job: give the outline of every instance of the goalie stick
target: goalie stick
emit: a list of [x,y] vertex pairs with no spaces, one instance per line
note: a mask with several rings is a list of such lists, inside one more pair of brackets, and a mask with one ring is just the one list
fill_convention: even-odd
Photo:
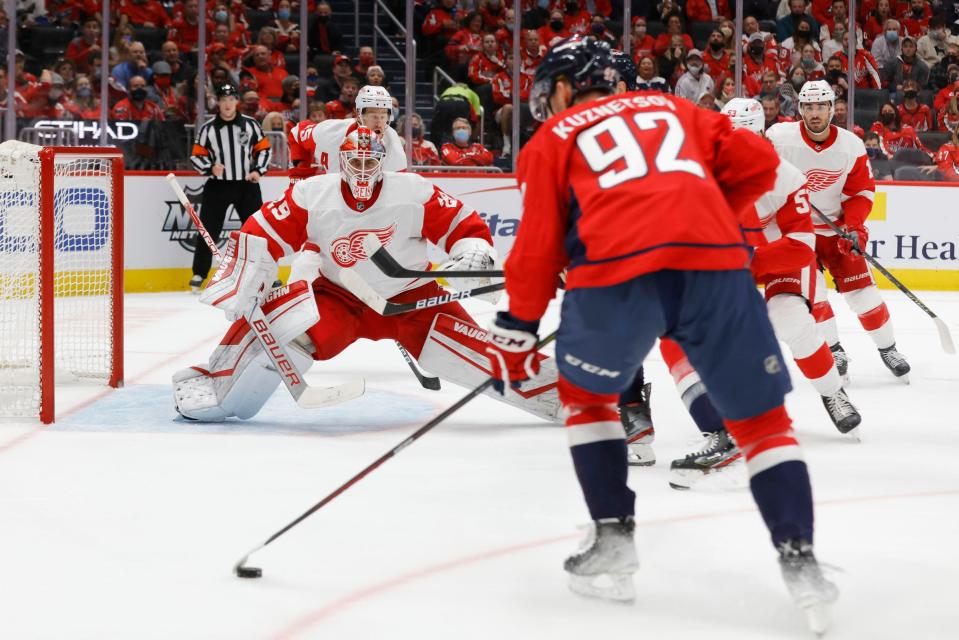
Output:
[[504,283],[492,284],[462,291],[451,292],[430,297],[408,303],[394,303],[387,300],[375,291],[364,279],[351,269],[342,269],[339,273],[339,277],[344,286],[354,295],[379,314],[385,316],[395,315],[412,311],[446,304],[450,302],[463,300],[473,296],[501,290],[505,287]]
[[412,357],[399,341],[395,341],[396,346],[409,366],[412,372],[423,388],[430,390],[439,390],[441,387],[440,378],[428,376],[421,371]]
[[853,251],[862,256],[885,277],[934,321],[938,332],[942,348],[946,353],[955,354],[956,350],[951,334],[946,323],[940,318],[900,281],[867,252],[859,250],[857,243],[842,229],[838,225],[823,214],[820,210],[810,203],[810,205],[820,219],[832,229],[838,235],[851,243]]
[[413,270],[403,267],[386,249],[375,235],[371,233],[366,235],[363,241],[363,247],[366,254],[370,259],[385,275],[395,278],[476,278],[480,277],[503,278],[505,273],[501,270]]
[[[262,568],[245,566],[250,556],[267,546],[298,524],[342,494],[388,460],[444,421],[476,397],[492,386],[495,380],[492,376],[469,392],[459,400],[367,466],[294,520],[272,535],[267,540],[244,555],[234,566],[234,575],[244,578],[258,578],[262,576]],[[554,331],[537,344],[537,350],[555,340],[558,332]]]
[[[365,391],[365,382],[361,379],[331,387],[316,387],[308,385],[283,345],[276,340],[268,321],[258,303],[245,314],[245,319],[254,332],[268,358],[287,389],[300,407],[310,409],[323,407],[341,403],[362,396]],[[199,233],[208,246],[213,256],[220,262],[221,253],[190,202],[174,174],[170,173],[166,177],[175,194],[190,216]]]

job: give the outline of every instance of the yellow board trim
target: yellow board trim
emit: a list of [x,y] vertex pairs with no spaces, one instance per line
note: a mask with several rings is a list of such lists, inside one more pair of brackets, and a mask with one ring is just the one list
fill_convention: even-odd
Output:
[[877,191],[874,195],[873,205],[870,214],[867,219],[871,221],[885,221],[887,218],[887,192]]
[[[907,269],[889,269],[889,271],[907,287],[912,290],[943,291],[959,291],[959,270]],[[873,276],[880,289],[897,289],[894,285],[876,270],[871,269]],[[827,284],[830,288],[835,288],[833,280],[827,271],[825,275]]]

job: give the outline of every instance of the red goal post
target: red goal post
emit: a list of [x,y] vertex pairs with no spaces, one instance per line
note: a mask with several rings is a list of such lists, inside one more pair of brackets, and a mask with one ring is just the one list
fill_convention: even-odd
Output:
[[98,147],[41,147],[17,141],[0,143],[0,417],[38,417],[45,425],[54,421],[57,384],[98,381],[117,388],[123,383],[123,157],[119,149]]

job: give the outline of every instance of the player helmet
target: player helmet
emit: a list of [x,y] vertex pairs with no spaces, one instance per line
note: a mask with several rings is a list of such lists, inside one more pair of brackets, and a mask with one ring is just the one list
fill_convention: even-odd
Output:
[[744,128],[758,134],[763,134],[765,126],[765,116],[762,106],[757,100],[750,98],[733,98],[724,105],[721,112],[729,118],[734,128]]
[[529,104],[533,116],[540,121],[546,121],[550,115],[549,99],[553,94],[557,81],[565,80],[571,84],[574,98],[584,91],[597,90],[614,93],[621,75],[614,66],[609,45],[591,36],[574,36],[563,40],[550,49],[536,69],[533,86],[530,93]]
[[613,65],[620,74],[620,80],[625,82],[627,91],[635,91],[638,87],[636,80],[638,73],[632,58],[624,52],[613,49],[611,54]]
[[362,125],[362,117],[363,111],[367,108],[382,108],[387,110],[388,119],[387,124],[391,123],[395,117],[393,105],[392,97],[384,87],[380,86],[366,85],[359,90],[355,99],[355,109],[358,116],[358,120]]
[[832,106],[835,102],[836,96],[829,83],[824,80],[816,80],[804,83],[798,95],[798,101],[800,105],[814,103],[829,102]]
[[375,186],[382,178],[382,161],[385,157],[386,151],[379,136],[370,129],[361,126],[348,133],[340,148],[340,169],[343,180],[348,183],[352,196],[360,201],[366,201],[372,197]]

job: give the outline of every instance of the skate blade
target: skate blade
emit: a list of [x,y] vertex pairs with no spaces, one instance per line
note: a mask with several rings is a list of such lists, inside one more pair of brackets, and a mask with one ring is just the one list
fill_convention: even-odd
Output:
[[897,376],[897,380],[901,382],[906,385],[910,385],[909,373],[906,373],[901,376]]
[[857,426],[847,432],[843,435],[851,441],[860,444],[862,443],[862,439],[860,433],[860,428]]
[[630,605],[634,604],[636,597],[632,574],[599,574],[591,576],[569,575],[569,587],[572,592],[584,597],[610,602],[615,604]]
[[640,466],[645,467],[654,465],[656,461],[655,453],[650,445],[634,443],[628,445],[628,464],[631,466]]
[[849,386],[851,384],[851,380],[849,374],[847,373],[842,375],[841,374],[841,378],[843,385],[844,388]]
[[832,607],[830,603],[820,602],[803,608],[803,612],[810,630],[819,637],[823,636],[830,626],[832,622]]

